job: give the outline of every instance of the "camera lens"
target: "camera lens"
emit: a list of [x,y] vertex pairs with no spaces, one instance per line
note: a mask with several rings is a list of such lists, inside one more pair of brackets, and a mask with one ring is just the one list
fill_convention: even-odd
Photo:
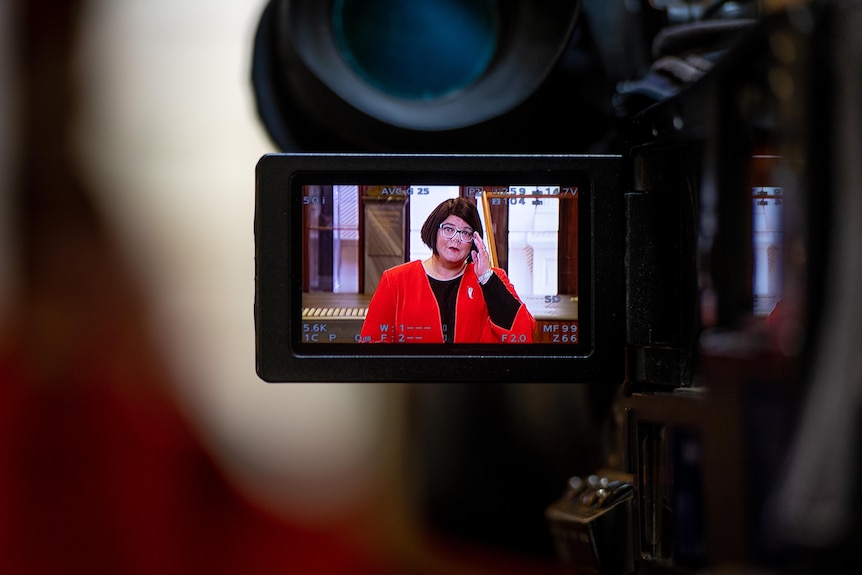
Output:
[[256,31],[252,74],[259,112],[271,135],[283,150],[345,151],[352,150],[395,151],[498,152],[556,150],[572,144],[572,134],[560,127],[560,118],[569,118],[576,108],[568,91],[556,89],[569,74],[568,68],[556,66],[571,43],[581,1],[537,0],[269,0]]
[[336,0],[333,5],[332,29],[335,43],[342,58],[365,81],[389,95],[407,99],[430,100],[454,93],[474,83],[489,67],[497,48],[499,36],[499,12],[496,0],[380,0],[372,2],[365,0]]

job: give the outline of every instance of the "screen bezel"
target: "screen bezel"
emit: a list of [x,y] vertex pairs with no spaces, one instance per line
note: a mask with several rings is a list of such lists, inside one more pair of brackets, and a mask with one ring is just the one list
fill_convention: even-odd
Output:
[[[530,156],[516,155],[296,154],[267,154],[259,160],[256,171],[255,240],[256,287],[255,292],[256,362],[258,376],[269,382],[521,382],[539,379],[544,382],[622,382],[624,366],[623,324],[623,229],[622,196],[619,183],[621,162],[620,156],[578,155]],[[302,344],[302,186],[306,184],[385,183],[393,181],[428,184],[546,184],[576,181],[584,188],[579,190],[579,328],[582,342],[578,345],[547,343],[511,344],[395,344],[331,343]]]

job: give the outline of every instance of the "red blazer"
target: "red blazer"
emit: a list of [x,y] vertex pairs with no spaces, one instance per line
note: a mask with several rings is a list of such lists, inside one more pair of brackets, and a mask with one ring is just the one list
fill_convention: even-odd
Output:
[[[385,271],[371,300],[361,332],[362,342],[443,343],[443,336],[439,308],[421,261],[416,260]],[[536,322],[522,302],[511,329],[506,329],[491,322],[482,290],[471,262],[464,271],[457,297],[455,319],[455,343],[531,343]],[[494,268],[494,272],[499,276],[511,294],[520,301],[503,269]]]

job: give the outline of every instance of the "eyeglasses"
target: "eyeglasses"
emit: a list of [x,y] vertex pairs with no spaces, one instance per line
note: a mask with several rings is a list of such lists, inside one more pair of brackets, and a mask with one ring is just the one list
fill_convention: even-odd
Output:
[[469,229],[459,229],[447,223],[442,223],[439,227],[444,238],[451,239],[457,235],[458,239],[461,243],[469,243],[473,241],[473,230]]

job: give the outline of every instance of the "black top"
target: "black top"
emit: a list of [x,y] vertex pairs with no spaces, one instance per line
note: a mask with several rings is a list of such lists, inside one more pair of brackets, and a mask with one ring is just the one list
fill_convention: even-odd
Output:
[[484,285],[480,283],[485,300],[488,307],[490,318],[493,323],[505,329],[511,329],[517,313],[520,308],[521,304],[515,296],[511,294],[499,276],[492,274],[489,279]]
[[437,300],[440,311],[444,343],[454,343],[455,316],[455,311],[458,291],[463,275],[457,277],[449,280],[441,280],[434,278],[429,275],[428,278],[432,289]]
[[[509,291],[497,274],[493,274],[485,284],[480,284],[488,310],[490,318],[493,323],[506,329],[511,329],[521,304]],[[444,343],[454,343],[455,315],[458,291],[463,276],[459,276],[450,280],[441,280],[434,278],[429,275],[428,279],[437,301],[440,311]]]

